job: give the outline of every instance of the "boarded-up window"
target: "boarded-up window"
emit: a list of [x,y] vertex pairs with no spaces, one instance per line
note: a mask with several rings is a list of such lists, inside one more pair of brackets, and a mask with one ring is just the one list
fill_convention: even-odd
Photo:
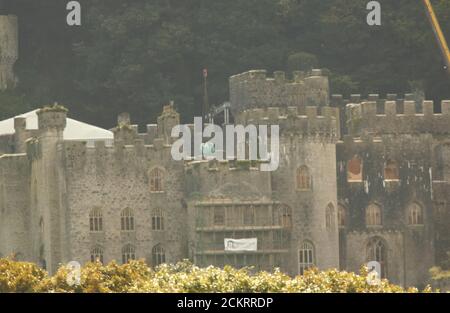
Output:
[[362,161],[360,157],[359,156],[355,156],[348,162],[347,171],[347,178],[349,182],[360,182],[363,180],[362,171]]
[[378,226],[382,225],[382,216],[381,209],[378,205],[374,204],[370,204],[366,209],[366,213],[365,215],[366,225],[369,226]]
[[408,211],[408,221],[409,225],[423,225],[423,210],[421,206],[416,203],[414,203],[410,205]]
[[385,165],[384,175],[384,179],[387,180],[399,180],[399,170],[397,162],[392,160],[388,160]]
[[311,189],[311,177],[309,168],[306,166],[302,166],[297,169],[297,189],[302,190],[307,190]]
[[163,183],[164,175],[164,171],[159,168],[155,168],[149,172],[150,193],[151,192],[162,192],[164,189]]
[[278,215],[279,225],[285,228],[289,228],[292,227],[292,212],[290,208],[286,206],[281,206],[278,210]]
[[255,207],[253,206],[247,206],[245,207],[244,208],[244,215],[243,222],[244,220],[244,225],[249,226],[254,225],[255,223]]
[[341,205],[339,205],[338,208],[338,223],[339,227],[345,227],[346,225],[346,219],[347,211],[345,207]]
[[219,207],[214,207],[213,211],[214,213],[213,218],[213,222],[215,226],[223,226],[225,223],[225,211],[224,207],[218,206]]

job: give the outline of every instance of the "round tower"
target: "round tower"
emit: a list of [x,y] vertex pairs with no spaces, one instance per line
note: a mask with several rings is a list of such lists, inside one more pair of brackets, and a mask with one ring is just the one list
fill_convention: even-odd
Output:
[[17,82],[14,72],[14,66],[18,58],[18,20],[17,16],[13,15],[0,15],[0,90],[5,90],[9,88],[14,88]]

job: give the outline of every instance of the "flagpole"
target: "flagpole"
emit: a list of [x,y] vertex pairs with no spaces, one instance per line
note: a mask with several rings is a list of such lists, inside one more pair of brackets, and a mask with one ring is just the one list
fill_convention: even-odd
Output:
[[207,85],[208,72],[206,68],[203,70],[204,88],[204,93],[203,106],[202,113],[203,119],[207,121],[208,123],[207,119],[209,112],[208,94]]

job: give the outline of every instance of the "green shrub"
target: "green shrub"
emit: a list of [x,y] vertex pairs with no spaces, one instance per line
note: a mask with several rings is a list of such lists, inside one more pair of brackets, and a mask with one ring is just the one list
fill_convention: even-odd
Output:
[[[215,267],[200,268],[187,261],[183,261],[176,264],[164,264],[153,269],[149,267],[142,261],[133,261],[124,265],[119,265],[114,262],[104,265],[97,263],[87,263],[81,270],[80,284],[71,286],[67,281],[69,270],[66,266],[62,266],[53,276],[49,276],[35,265],[30,263],[16,262],[4,258],[0,263],[0,292],[37,292],[100,293],[208,293],[239,293],[243,292],[260,293],[382,293],[419,292],[414,288],[407,289],[391,284],[387,280],[383,280],[379,285],[372,286],[367,283],[367,271],[364,267],[359,275],[337,270],[320,271],[316,269],[309,270],[303,276],[291,277],[277,270],[272,273],[264,272],[252,274],[250,268],[238,269],[226,266],[222,269]],[[430,292],[432,288],[428,287],[423,292]]]

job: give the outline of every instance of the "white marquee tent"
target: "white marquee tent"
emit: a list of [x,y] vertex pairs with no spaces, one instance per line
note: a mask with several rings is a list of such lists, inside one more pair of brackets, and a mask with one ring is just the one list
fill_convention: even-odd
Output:
[[[89,146],[93,145],[95,141],[105,141],[106,145],[111,145],[113,140],[113,134],[111,131],[85,123],[73,119],[67,118],[67,124],[63,134],[64,140],[79,140],[86,141]],[[37,109],[15,117],[22,117],[26,118],[26,129],[31,130],[38,130],[38,124]],[[14,117],[0,122],[0,135],[11,134],[15,134],[14,125]]]

